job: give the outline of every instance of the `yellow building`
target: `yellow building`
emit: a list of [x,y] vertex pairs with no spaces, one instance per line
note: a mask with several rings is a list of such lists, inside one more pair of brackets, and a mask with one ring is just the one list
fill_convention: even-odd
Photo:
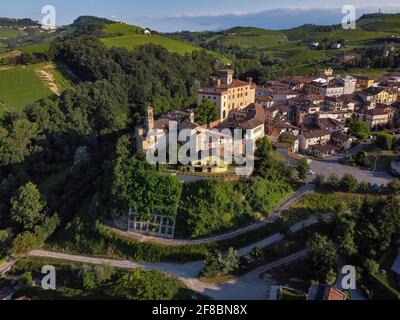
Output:
[[214,103],[217,109],[220,120],[225,120],[231,110],[242,109],[255,102],[255,97],[256,85],[253,83],[251,78],[247,78],[247,82],[234,79],[233,76],[235,71],[227,69],[229,70],[223,70],[219,72],[220,77],[216,79],[208,86],[198,90],[198,105],[200,105],[203,100],[208,100]]
[[355,76],[357,82],[356,83],[356,89],[359,90],[357,91],[364,90],[373,86],[375,81],[367,76],[362,75],[360,76]]
[[371,100],[379,104],[392,104],[396,102],[397,100],[397,95],[398,95],[396,90],[391,88],[377,87],[370,87],[364,91],[364,94],[373,98],[369,100]]

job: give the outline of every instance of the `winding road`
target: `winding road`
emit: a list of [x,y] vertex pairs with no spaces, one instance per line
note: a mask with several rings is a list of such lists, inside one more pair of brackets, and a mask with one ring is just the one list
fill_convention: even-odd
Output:
[[[39,257],[50,258],[82,263],[111,266],[116,268],[129,269],[142,268],[146,270],[156,269],[168,274],[175,275],[185,283],[188,288],[205,295],[213,299],[224,300],[266,300],[267,282],[260,279],[259,274],[268,270],[294,261],[305,257],[307,252],[303,250],[294,254],[251,271],[244,275],[222,284],[213,284],[202,281],[197,278],[204,266],[204,261],[198,261],[184,264],[172,263],[151,263],[139,262],[128,260],[119,260],[78,255],[72,255],[63,253],[40,250],[34,250],[28,255],[34,257]],[[283,234],[278,233],[238,250],[238,255],[243,256],[247,254],[254,248],[261,248],[282,240]],[[320,218],[313,216],[294,225],[290,229],[291,232],[296,232],[304,228],[315,224]],[[331,214],[328,213],[321,216],[325,219],[331,218]]]
[[230,232],[206,238],[193,240],[191,239],[168,239],[149,236],[124,231],[117,227],[113,224],[109,223],[108,228],[115,233],[123,237],[131,239],[140,242],[154,243],[169,246],[177,246],[195,244],[205,244],[227,240],[234,238],[242,234],[259,229],[272,222],[281,215],[284,210],[308,193],[314,191],[315,186],[311,184],[306,184],[285,198],[267,220],[249,225],[249,226]]

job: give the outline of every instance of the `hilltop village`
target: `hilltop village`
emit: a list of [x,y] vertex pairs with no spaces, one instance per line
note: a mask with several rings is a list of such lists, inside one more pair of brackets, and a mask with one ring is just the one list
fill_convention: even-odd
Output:
[[[152,141],[146,140],[146,133],[153,128],[167,133],[169,120],[178,121],[178,130],[189,129],[199,136],[206,134],[213,135],[214,131],[242,129],[255,141],[267,135],[277,150],[290,163],[295,163],[304,155],[322,158],[345,152],[357,143],[358,139],[350,129],[351,124],[363,122],[369,130],[394,129],[398,124],[397,120],[398,112],[397,106],[400,99],[400,74],[396,73],[387,74],[377,80],[366,76],[345,76],[335,75],[333,69],[325,69],[317,76],[287,76],[269,82],[263,87],[257,86],[250,77],[243,81],[234,78],[234,71],[228,69],[219,71],[219,76],[214,78],[209,85],[198,90],[198,106],[208,99],[214,106],[219,119],[203,125],[196,124],[193,110],[179,111],[166,114],[155,120],[151,106],[147,111],[147,120],[145,126],[137,128],[135,134],[139,150],[146,151],[155,146],[156,136]],[[208,156],[196,170],[207,172],[215,172],[226,171],[227,168],[218,164],[213,165]],[[198,146],[198,152],[207,145],[203,143]]]

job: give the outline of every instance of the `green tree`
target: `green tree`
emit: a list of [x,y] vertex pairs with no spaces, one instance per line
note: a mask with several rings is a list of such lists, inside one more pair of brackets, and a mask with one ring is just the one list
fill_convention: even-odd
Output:
[[363,257],[376,259],[389,247],[394,235],[400,232],[400,210],[398,209],[400,206],[400,196],[391,196],[385,199],[380,199],[375,201],[371,200],[365,200],[357,212],[358,217],[356,243]]
[[29,287],[32,286],[33,282],[33,277],[31,272],[26,272],[22,274],[20,281],[21,285],[26,287],[29,286]]
[[325,181],[325,176],[323,174],[319,173],[318,173],[313,180],[313,184],[314,184],[318,187],[322,187],[324,185]]
[[34,146],[39,137],[39,132],[38,125],[25,119],[16,119],[8,128],[0,126],[0,165],[4,166],[12,164],[20,163],[33,151],[38,149]]
[[207,277],[211,277],[219,275],[225,275],[231,272],[236,269],[239,265],[239,259],[237,255],[237,251],[233,248],[230,247],[227,252],[223,253],[217,250],[212,254],[210,254],[206,257],[203,271],[203,275]]
[[307,158],[304,158],[303,156],[303,158],[299,160],[298,164],[296,170],[297,168],[298,175],[300,179],[304,180],[307,176],[308,173],[310,169]]
[[389,186],[390,190],[395,193],[396,193],[400,192],[400,179],[396,178],[394,179],[390,182],[388,186]]
[[353,193],[357,191],[358,187],[358,182],[356,178],[353,175],[349,174],[345,174],[342,178],[340,184],[342,190]]
[[333,173],[330,174],[327,181],[327,185],[330,187],[335,189],[339,187],[340,181],[340,180],[337,174],[333,172]]
[[14,254],[25,254],[32,250],[40,245],[40,243],[34,234],[28,231],[27,231],[17,235],[15,239],[14,238],[13,243],[11,251]]
[[86,267],[82,269],[81,273],[83,288],[87,290],[91,290],[96,288],[97,287],[96,276],[95,272],[90,267]]
[[319,234],[315,234],[307,243],[307,247],[309,251],[309,255],[308,257],[310,261],[312,271],[316,280],[320,282],[332,285],[336,279],[336,273],[337,253],[333,242],[326,237]]
[[292,134],[290,133],[285,132],[279,136],[278,141],[282,143],[286,143],[290,145],[291,146],[293,146],[297,138]]
[[381,133],[377,135],[376,139],[376,143],[379,148],[386,150],[391,150],[393,146],[393,135],[392,135],[385,133]]
[[367,139],[370,133],[370,131],[367,123],[362,121],[355,121],[350,124],[350,128],[351,134],[358,138],[359,139],[363,140]]
[[178,295],[179,291],[183,286],[177,279],[171,276],[167,277],[158,270],[145,271],[138,268],[132,272],[123,276],[117,283],[113,291],[115,296],[129,300],[172,300]]
[[111,197],[113,200],[113,205],[119,214],[127,214],[130,207],[138,210],[138,214],[143,218],[150,218],[154,214],[166,215],[171,217],[175,217],[178,209],[182,186],[180,182],[176,177],[165,174],[160,174],[155,167],[145,161],[141,161],[134,156],[127,157],[122,155],[114,161],[113,178],[111,189]]
[[38,189],[33,183],[29,182],[18,189],[16,195],[12,197],[11,202],[11,207],[10,212],[13,220],[21,225],[24,230],[32,230],[35,225],[43,221],[45,217],[45,202],[42,198]]
[[337,213],[334,219],[335,231],[334,233],[342,253],[348,256],[351,256],[357,253],[357,245],[355,244],[356,226],[356,222],[353,216],[349,214],[345,213]]
[[370,168],[371,166],[371,161],[366,152],[360,152],[356,154],[356,158],[355,161],[358,165],[366,168]]
[[274,180],[284,178],[288,178],[291,176],[291,172],[287,165],[281,161],[280,156],[273,150],[271,142],[268,137],[264,137],[264,138],[257,140],[256,144],[255,157],[255,175],[257,175],[267,179]]
[[200,125],[203,125],[208,124],[218,119],[218,115],[216,107],[212,102],[206,99],[201,102],[201,104],[195,110],[195,122]]
[[243,193],[240,189],[240,184],[234,184],[227,182],[208,180],[200,180],[193,182],[184,184],[177,219],[177,233],[184,236],[201,237],[225,231],[231,229],[236,226],[249,223],[255,218],[250,207],[243,199]]

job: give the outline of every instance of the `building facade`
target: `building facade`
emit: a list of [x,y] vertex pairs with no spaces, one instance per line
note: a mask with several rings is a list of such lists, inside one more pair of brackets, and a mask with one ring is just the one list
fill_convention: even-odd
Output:
[[225,120],[228,116],[230,111],[240,109],[242,109],[255,102],[255,95],[256,85],[253,83],[251,78],[247,78],[247,82],[233,79],[234,71],[229,69],[220,71],[219,78],[214,80],[209,86],[202,88],[198,90],[198,105],[200,105],[203,100],[209,100],[214,104],[217,110],[220,120]]

